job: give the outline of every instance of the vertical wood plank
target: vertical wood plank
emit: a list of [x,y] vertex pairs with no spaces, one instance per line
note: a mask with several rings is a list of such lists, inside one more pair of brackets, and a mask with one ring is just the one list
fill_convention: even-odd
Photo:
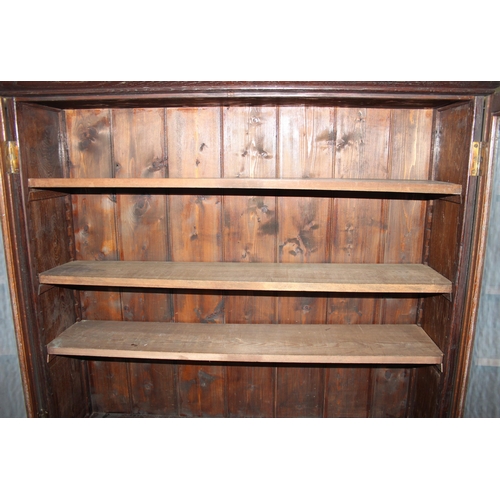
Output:
[[365,418],[369,416],[371,399],[370,388],[371,390],[371,368],[363,367],[350,366],[348,367],[333,367],[326,369],[328,380],[326,389],[327,393],[325,416],[329,417],[348,418]]
[[128,364],[120,361],[105,361],[97,360],[95,361],[89,361],[89,374],[92,399],[92,408],[94,412],[105,413],[121,413],[130,414],[132,409],[130,400],[129,387]]
[[130,382],[131,386],[132,409],[133,413],[151,415],[159,415],[171,417],[175,417],[179,415],[177,375],[176,364],[152,361],[148,363],[138,362],[133,362],[129,363]]
[[374,418],[402,418],[406,416],[411,369],[407,368],[399,368],[381,367],[372,369],[373,385],[373,392],[370,416]]
[[325,370],[319,367],[279,366],[277,376],[277,389],[276,416],[282,418],[300,418],[323,417],[324,382]]
[[417,398],[433,416],[447,416],[452,399],[453,381],[456,366],[462,319],[465,288],[471,237],[473,214],[473,201],[475,197],[474,182],[470,182],[468,175],[469,155],[474,126],[475,106],[472,101],[455,106],[436,111],[433,173],[434,179],[460,183],[464,186],[465,199],[463,204],[455,204],[437,199],[433,204],[432,227],[430,234],[428,252],[428,265],[455,283],[452,303],[442,296],[426,297],[423,301],[422,326],[444,353],[444,371],[438,375],[428,370],[419,370],[418,388],[429,386],[428,397],[436,399],[424,402],[426,392],[421,392]]
[[[17,124],[19,137],[23,139],[19,143],[23,183],[30,177],[65,177],[65,157],[61,153],[64,134],[63,112],[42,106],[29,104],[17,104]],[[43,199],[27,203],[28,235],[31,247],[31,266],[30,271],[35,284],[39,273],[70,261],[72,257],[73,236],[69,220],[69,196],[59,198]],[[89,411],[89,397],[85,362],[70,360],[47,364],[44,356],[40,361],[32,358],[32,370],[37,373],[40,363],[46,386],[44,392],[48,395],[46,408],[50,416],[61,417],[76,417],[85,416]],[[31,334],[38,346],[40,357],[45,351],[45,345],[51,341],[76,321],[75,300],[72,290],[62,287],[55,287],[40,295],[33,294],[33,310],[37,312],[38,327]]]
[[51,413],[51,417],[66,418],[80,418],[89,416],[90,412],[89,397],[87,383],[85,379],[79,374],[84,373],[83,366],[84,361],[68,357],[62,357],[58,356],[50,363],[49,368],[50,376],[52,383],[51,397],[55,411]]
[[[166,163],[164,109],[122,109],[112,111],[113,123],[113,146],[115,165],[115,177],[120,178],[165,177]],[[118,250],[120,260],[156,261],[168,261],[167,238],[166,201],[164,195],[147,191],[142,193],[126,194],[117,194],[116,199]],[[142,321],[168,321],[172,318],[169,306],[169,297],[162,293],[122,292],[123,315],[125,320]]]
[[[428,179],[430,174],[430,162],[432,119],[432,110],[391,110],[390,176],[394,179]],[[391,230],[387,232],[384,254],[384,263],[421,263],[422,257],[425,231],[426,201],[407,199],[389,199],[388,204],[388,226]],[[396,297],[385,299],[384,304],[383,323],[415,323],[419,298],[408,298]]]
[[187,364],[183,365],[179,365],[179,381],[180,407],[180,415],[187,417],[203,417],[220,418],[226,416],[225,403],[225,389],[226,369],[224,366],[196,364]]
[[[169,177],[221,177],[220,151],[221,147],[221,135],[220,108],[212,108],[189,108],[167,109],[167,146],[169,154]],[[222,261],[221,197],[204,193],[183,195],[173,194],[169,196],[169,217],[171,261],[195,261],[199,262]],[[218,417],[226,414],[225,389],[226,368],[222,366],[188,364],[178,365],[179,405],[180,414],[186,416],[207,416]],[[178,322],[223,322],[224,301],[222,295],[217,293],[202,294],[181,292],[174,295],[174,320]]]
[[[391,110],[390,145],[390,177],[394,179],[428,179],[430,174],[430,162],[432,119],[432,110]],[[386,201],[388,208],[388,226],[391,230],[387,232],[384,253],[384,263],[420,263],[422,258],[425,226],[426,201],[406,199],[391,199]],[[377,368],[373,370],[372,416],[379,417],[385,416],[404,417],[408,401],[410,385],[410,369],[394,367],[390,369]],[[418,297],[387,297],[383,303],[382,321],[387,324],[402,323],[415,323],[417,319]]]
[[[333,173],[333,120],[332,111],[328,108],[306,107],[280,107],[279,112],[279,172],[281,178],[330,178]],[[327,262],[329,258],[327,241],[329,236],[329,215],[331,200],[327,198],[302,196],[296,197],[283,196],[279,198],[279,230],[278,234],[279,250],[279,263],[318,263]],[[279,367],[277,387],[277,416],[300,416],[305,417],[322,416],[324,395],[324,369],[316,367]],[[279,323],[325,323],[327,300],[314,294],[281,295],[278,302],[279,312]]]
[[[113,177],[111,142],[111,121],[110,110],[66,110],[66,117],[69,163],[69,177],[74,178],[97,177]],[[118,260],[116,238],[115,213],[116,198],[110,194],[104,195],[87,193],[72,196],[73,204],[73,221],[75,233],[75,246],[76,258],[80,260]],[[127,364],[119,362],[89,361],[89,366],[93,407],[94,411],[131,413]],[[121,298],[118,290],[102,291],[85,290],[81,292],[82,308],[82,318],[90,320],[122,320]]]
[[[334,178],[389,178],[390,111],[382,109],[346,108],[337,108],[335,119],[335,145]],[[339,196],[334,200],[331,216],[330,262],[361,263],[376,263],[383,262],[387,225],[387,204],[379,198]],[[371,400],[371,388],[372,368],[357,368],[333,367],[326,370],[327,386],[325,415],[330,416],[366,416]],[[328,301],[327,314],[327,322],[335,324],[366,324],[381,323],[384,299],[376,298],[367,294],[331,294]]]
[[[338,108],[336,115],[336,146],[334,178],[388,178],[388,155],[390,111],[382,109],[346,108]],[[331,218],[332,224],[331,261],[342,263],[382,263],[387,224],[382,199],[339,197],[334,200],[334,205]],[[381,319],[380,299],[361,296],[351,296],[340,300],[333,295],[328,304],[328,321],[334,323],[380,323]]]
[[[121,178],[165,177],[167,165],[167,153],[165,149],[165,109],[121,109],[112,111],[114,167],[115,177]],[[156,261],[168,260],[166,199],[164,195],[148,191],[142,193],[126,194],[117,194],[116,201],[118,252],[121,260]],[[175,371],[175,365],[164,363],[143,363],[135,362],[129,364],[132,409],[134,413],[164,414],[177,415],[177,393]],[[161,291],[149,292],[138,291],[130,292],[123,291],[121,295],[123,320],[140,321],[168,321],[172,320],[171,303],[171,295]]]
[[[109,110],[68,110],[66,114],[69,160],[69,177],[74,178],[97,177],[113,177],[111,146],[111,135],[110,114]],[[109,194],[97,194],[87,193],[72,196],[73,202],[73,219],[75,234],[76,260],[118,260],[116,240],[115,213],[116,197]],[[121,307],[119,293],[115,291],[104,292],[86,291],[82,293],[84,306],[82,312],[85,319],[121,319]]]
[[[276,110],[273,106],[268,108],[252,107],[230,107],[223,110],[223,171],[225,177],[276,177]],[[224,197],[223,209],[224,233],[224,260],[234,262],[276,262],[276,234],[277,230],[276,201],[273,196],[237,196],[229,195]],[[267,366],[229,365],[227,369],[227,387],[228,415],[238,417],[272,417],[274,412],[274,368]],[[272,323],[276,322],[275,305],[275,294],[227,293],[225,297],[225,323]]]

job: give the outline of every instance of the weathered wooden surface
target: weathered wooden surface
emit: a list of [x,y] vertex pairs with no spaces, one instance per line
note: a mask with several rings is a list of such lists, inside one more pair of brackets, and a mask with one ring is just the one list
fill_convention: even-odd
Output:
[[[68,178],[90,177],[112,177],[114,171],[112,159],[111,128],[111,114],[108,110],[66,111],[66,134],[68,146]],[[112,193],[95,195],[85,193],[72,196],[75,249],[75,258],[79,261],[107,261],[119,259],[116,236],[116,200]],[[130,412],[129,397],[128,368],[125,363],[116,364],[104,361],[88,361],[92,401],[94,411],[105,410],[108,400],[112,408],[118,411]],[[116,290],[111,291],[86,289],[80,292],[82,318],[91,320],[108,319],[123,320],[120,292]]]
[[[133,177],[148,180],[161,180],[166,174],[165,109],[124,109],[112,111],[112,144],[114,172],[114,179],[127,182]],[[167,202],[164,196],[144,190],[137,190],[130,194],[116,193],[116,229],[117,249],[120,261],[139,260],[145,261],[164,260],[168,255],[168,229],[166,208]],[[176,388],[172,365],[130,363],[128,367],[130,398],[133,413],[138,413],[170,415],[175,404]],[[172,317],[171,294],[148,290],[132,292],[124,290],[120,293],[123,321],[169,321]]]
[[[223,112],[223,181],[230,185],[235,181],[250,183],[257,182],[254,177],[259,176],[264,179],[264,184],[275,181],[277,160],[276,147],[276,108],[244,107],[224,107]],[[275,263],[277,258],[277,225],[276,198],[273,192],[256,193],[250,192],[242,196],[223,196],[224,260],[228,262],[257,263]],[[244,417],[270,417],[274,415],[276,367],[231,364],[227,368],[227,407],[229,416]],[[224,319],[225,323],[272,324],[277,321],[277,297],[271,293],[252,293],[226,292],[224,296]]]
[[451,282],[427,266],[420,264],[314,264],[218,263],[138,261],[73,261],[40,274],[40,283],[45,284],[97,286],[205,289],[210,290],[235,290],[316,292],[415,293],[448,293],[452,291]]
[[283,324],[279,325],[247,324],[172,323],[150,322],[101,322],[84,321],[75,324],[48,345],[48,353],[63,355],[201,361],[307,363],[334,363],[439,364],[442,360],[442,354],[421,328],[415,325],[311,325]]
[[[36,372],[36,356],[40,356],[44,368],[38,374],[41,384],[42,372],[46,380],[45,387],[47,401],[39,403],[50,416],[68,417],[85,416],[89,411],[89,406],[86,368],[81,361],[71,360],[62,360],[47,365],[45,358],[45,345],[60,334],[76,320],[75,297],[70,289],[55,287],[38,296],[37,290],[33,290],[29,307],[36,313],[38,327],[30,327],[30,334],[37,344],[37,354],[32,354],[32,371]],[[73,250],[70,201],[68,197],[40,199],[35,203],[26,203],[29,245],[31,250],[30,270],[33,283],[37,284],[38,273],[69,261]],[[64,156],[60,154],[60,140],[62,123],[61,113],[41,106],[22,105],[18,107],[18,132],[23,139],[20,143],[20,159],[22,166],[22,182],[26,186],[28,176],[60,177],[64,175]],[[15,259],[22,259],[18,254]]]
[[282,105],[330,105],[397,107],[437,107],[467,99],[472,95],[490,94],[499,86],[499,82],[306,82],[184,82],[0,82],[0,95],[17,97],[18,101],[28,100],[44,101],[52,106],[67,109],[76,108],[165,106],[170,106],[239,105],[274,105],[278,103]]
[[[166,109],[168,162],[169,176],[173,178],[188,177],[192,178],[217,177],[221,176],[220,143],[220,109],[215,108]],[[212,196],[202,192],[198,194],[174,194],[169,196],[168,214],[170,231],[169,241],[173,263],[182,262],[191,262],[198,263],[222,261],[222,199],[220,195]],[[178,415],[194,417],[200,416],[215,417],[223,416],[226,412],[225,397],[225,385],[226,371],[225,367],[192,364],[186,365],[179,364],[177,368],[178,374]],[[217,290],[212,293],[199,294],[189,291],[179,290],[173,297],[174,322],[198,322],[219,323],[223,322],[224,303],[222,295]]]
[[[426,180],[372,179],[348,179],[308,178],[286,179],[250,178],[242,177],[235,165],[225,169],[225,173],[235,171],[237,178],[123,178],[101,179],[103,178],[72,179],[30,178],[28,184],[30,188],[61,189],[96,188],[109,189],[187,189],[191,190],[198,189],[256,190],[301,191],[357,192],[376,193],[400,193],[454,195],[460,195],[463,188],[460,184]],[[291,165],[291,170],[301,168],[301,163]],[[407,168],[411,171],[412,164],[408,163]],[[328,142],[328,137],[324,137],[323,141]]]
[[[426,201],[428,193],[459,194],[462,187],[428,182],[433,111],[427,110],[396,110],[360,108],[253,106],[199,108],[68,111],[68,124],[74,115],[89,113],[97,124],[103,115],[110,118],[101,131],[97,125],[87,127],[86,143],[91,150],[100,144],[102,168],[86,177],[96,178],[94,191],[75,191],[73,198],[87,200],[75,209],[76,242],[90,227],[79,213],[90,204],[101,205],[111,189],[112,217],[98,205],[99,221],[93,229],[100,234],[86,247],[89,266],[135,265],[115,262],[98,247],[113,250],[120,260],[138,260],[138,281],[133,281],[129,272],[108,281],[102,270],[89,283],[70,277],[71,284],[125,287],[117,295],[116,307],[91,317],[88,312],[98,303],[82,300],[86,319],[134,319],[180,323],[291,324],[295,325],[380,323],[415,324],[419,299],[410,293],[450,293],[452,283],[433,274],[424,286],[415,288],[405,276],[382,273],[367,287],[352,284],[359,277],[363,283],[370,280],[358,264],[367,264],[365,269],[383,269],[373,266],[410,264],[410,268],[387,266],[386,270],[409,269],[421,262]],[[186,363],[146,363],[98,362],[103,377],[91,376],[95,411],[203,416],[406,416],[412,371],[406,368],[335,367],[274,365],[206,364],[201,361]],[[148,298],[166,297],[165,290],[149,288],[146,295],[130,286],[156,286],[164,265],[181,273],[160,284],[173,294],[166,306],[148,306]],[[321,280],[338,264],[347,265],[344,284],[331,288],[332,279]],[[299,275],[276,277],[279,266],[299,265]],[[68,136],[69,150],[81,154],[78,136]],[[196,184],[213,188],[207,192],[185,191]],[[304,197],[303,187],[308,183],[318,193]],[[80,176],[70,170],[69,182],[80,182]],[[289,192],[274,189],[280,180],[291,185],[283,185]],[[195,270],[201,263],[211,263],[201,273]],[[104,395],[107,390],[113,391],[108,407]],[[351,189],[368,191],[353,198]],[[148,276],[141,274],[149,266],[153,266]],[[384,199],[385,192],[393,192],[397,195]],[[224,273],[233,267],[238,270],[230,275]],[[325,184],[334,191],[323,193]],[[369,295],[375,291],[392,295]],[[114,293],[94,290],[93,294]],[[304,185],[295,185],[303,177]]]
[[[429,239],[428,264],[454,283],[454,299],[452,303],[443,296],[428,297],[423,300],[423,311],[421,324],[435,342],[444,352],[444,370],[439,377],[431,370],[424,370],[419,373],[423,380],[417,380],[417,401],[425,400],[431,416],[447,416],[451,398],[451,393],[462,319],[467,278],[468,254],[472,237],[472,215],[475,193],[468,175],[470,149],[474,131],[474,107],[471,103],[446,108],[437,113],[435,135],[433,167],[433,176],[438,181],[462,182],[464,186],[465,203],[460,205],[438,200],[433,203],[432,228]],[[427,397],[419,391],[426,391],[434,397],[432,405],[427,402]]]

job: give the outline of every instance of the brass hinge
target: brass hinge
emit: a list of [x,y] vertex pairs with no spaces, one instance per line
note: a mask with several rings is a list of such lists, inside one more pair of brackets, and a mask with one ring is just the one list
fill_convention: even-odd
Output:
[[469,176],[479,176],[481,171],[481,165],[485,158],[485,151],[486,153],[485,143],[477,141],[472,143],[472,154],[470,170]]
[[18,146],[17,142],[13,141],[7,141],[2,143],[2,151],[3,157],[8,173],[15,174],[19,173],[19,153]]

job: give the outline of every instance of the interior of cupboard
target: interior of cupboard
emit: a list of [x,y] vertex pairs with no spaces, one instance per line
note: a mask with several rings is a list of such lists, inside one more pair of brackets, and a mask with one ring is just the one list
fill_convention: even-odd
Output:
[[[32,104],[17,105],[24,198],[29,216],[32,279],[39,330],[36,333],[42,355],[76,326],[105,321],[116,335],[124,335],[117,322],[132,330],[131,348],[143,338],[136,331],[163,324],[199,324],[199,339],[206,339],[207,329],[222,324],[233,336],[236,329],[238,344],[265,346],[267,358],[243,358],[222,352],[228,342],[221,341],[211,359],[172,357],[166,359],[148,353],[132,360],[138,350],[117,349],[104,353],[76,351],[70,355],[51,350],[46,369],[51,414],[81,417],[90,414],[151,414],[165,416],[436,416],[453,367],[453,345],[456,343],[458,271],[467,197],[467,169],[474,113],[470,100],[440,109],[416,109],[329,106],[206,106],[206,107],[56,109]],[[436,349],[433,360],[399,357],[361,358],[375,344],[359,339],[355,329],[342,330],[363,348],[357,348],[358,358],[306,358],[300,343],[322,348],[316,327],[401,326],[400,340],[408,329],[417,328]],[[145,266],[139,266],[139,281],[130,281],[131,274],[122,275],[122,281],[102,282],[108,263],[148,263],[156,280],[161,269],[155,261],[180,266],[180,276],[186,276],[188,265],[240,263],[233,276],[192,287],[183,285],[181,279],[156,285],[141,275]],[[423,266],[443,280],[439,289],[433,277],[422,288],[411,288],[412,280],[402,279],[399,288],[383,288],[384,272],[372,288],[352,287],[356,266]],[[350,288],[290,288],[297,281],[295,273],[274,288],[276,277],[265,278],[265,266],[293,265],[304,271],[325,265],[344,265]],[[349,190],[319,188],[309,191],[264,183],[242,187],[233,184],[241,179],[304,180],[305,183],[319,179],[356,181]],[[71,282],[47,282],[46,275],[74,264],[105,266],[96,274],[98,281],[88,282],[81,275]],[[296,328],[298,351],[304,357],[278,357],[281,324]],[[139,189],[133,183],[86,185],[88,179],[125,181],[133,178],[149,184]],[[221,178],[221,183],[199,190],[192,181]],[[418,180],[439,191],[411,191],[409,185]],[[154,183],[156,179],[190,179],[174,187]],[[241,288],[243,269],[252,283],[267,283]],[[378,189],[356,187],[356,182],[376,181]],[[99,328],[107,340],[113,333]],[[81,333],[82,349],[89,349]]]

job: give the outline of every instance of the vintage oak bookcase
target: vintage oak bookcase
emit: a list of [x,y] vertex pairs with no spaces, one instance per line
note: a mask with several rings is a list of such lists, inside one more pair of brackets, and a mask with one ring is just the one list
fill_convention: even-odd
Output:
[[1,82],[2,110],[2,213],[16,330],[29,416],[49,417],[121,416],[212,417],[443,417],[460,415],[470,341],[471,283],[477,210],[484,194],[491,110],[496,82]]

